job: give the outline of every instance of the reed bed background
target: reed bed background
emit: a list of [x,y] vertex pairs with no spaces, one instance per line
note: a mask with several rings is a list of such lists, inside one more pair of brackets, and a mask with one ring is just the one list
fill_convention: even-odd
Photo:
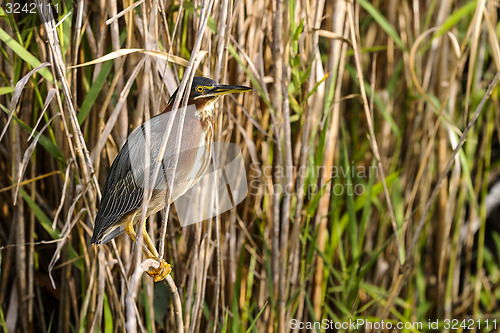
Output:
[[[441,319],[438,331],[446,331],[443,319],[473,319],[479,331],[491,331],[494,319],[500,332],[500,235],[498,202],[500,105],[496,74],[500,69],[498,1],[335,1],[331,0],[291,1],[207,0],[185,1],[60,1],[52,1],[53,21],[47,12],[26,15],[9,13],[7,1],[0,1],[0,238],[1,247],[0,321],[3,331],[60,332],[105,331],[273,332],[304,331],[291,323],[364,319],[373,322],[421,322],[424,326],[401,330],[408,332],[430,331],[429,322]],[[253,86],[254,92],[218,101],[217,140],[239,144],[247,169],[249,194],[240,205],[216,218],[181,228],[174,210],[169,214],[165,253],[173,268],[171,283],[156,283],[144,273],[133,244],[125,235],[101,247],[89,244],[101,192],[109,167],[131,131],[164,108],[172,92],[191,69],[222,83]],[[147,224],[151,235],[158,237],[162,218],[160,214]],[[348,331],[369,331],[365,325]]]

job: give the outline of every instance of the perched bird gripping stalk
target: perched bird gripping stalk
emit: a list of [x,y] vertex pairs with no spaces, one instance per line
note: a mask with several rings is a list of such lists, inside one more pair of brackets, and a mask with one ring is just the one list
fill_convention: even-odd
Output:
[[[113,162],[103,189],[103,193],[99,209],[96,217],[94,230],[91,242],[98,245],[106,243],[126,231],[132,240],[136,240],[135,226],[141,218],[143,205],[143,198],[148,188],[152,190],[152,195],[145,215],[146,219],[177,199],[198,182],[206,173],[211,162],[214,131],[214,102],[225,94],[244,92],[252,89],[248,87],[232,85],[221,85],[210,79],[203,77],[194,77],[190,90],[184,121],[180,122],[180,112],[176,112],[172,128],[167,142],[162,161],[157,161],[161,149],[163,137],[171,119],[173,104],[179,89],[172,94],[165,110],[160,114],[152,118],[133,131]],[[170,265],[163,259],[159,259],[159,254],[146,230],[146,225],[144,222],[144,237],[143,252],[147,258],[159,260],[159,268],[151,269],[147,272],[157,282],[166,278],[171,271]],[[180,148],[176,142],[177,133],[182,129]],[[161,163],[158,175],[154,175],[157,163]],[[177,166],[174,171],[175,159],[178,159]]]

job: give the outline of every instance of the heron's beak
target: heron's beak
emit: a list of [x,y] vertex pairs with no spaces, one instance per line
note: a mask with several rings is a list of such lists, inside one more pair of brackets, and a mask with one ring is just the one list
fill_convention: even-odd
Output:
[[220,85],[215,87],[211,93],[211,95],[216,96],[221,96],[226,95],[232,93],[239,93],[248,91],[252,90],[252,88],[244,86],[236,85]]

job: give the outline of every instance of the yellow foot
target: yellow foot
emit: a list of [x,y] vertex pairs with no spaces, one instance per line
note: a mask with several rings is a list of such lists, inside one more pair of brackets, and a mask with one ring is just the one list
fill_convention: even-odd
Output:
[[164,280],[170,273],[172,269],[171,268],[170,264],[169,264],[163,259],[162,258],[160,262],[159,260],[159,267],[155,269],[149,269],[146,273],[152,277],[153,277],[154,281],[157,282]]

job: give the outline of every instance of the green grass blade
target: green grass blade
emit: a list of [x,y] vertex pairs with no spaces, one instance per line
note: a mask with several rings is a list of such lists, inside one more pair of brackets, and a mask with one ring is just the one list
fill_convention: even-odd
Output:
[[[0,39],[8,46],[22,59],[26,62],[34,69],[42,63],[20,44],[16,41],[4,30],[0,27]],[[53,78],[51,72],[47,68],[43,68],[39,70],[40,75],[41,75],[50,82],[53,82]]]
[[87,117],[99,94],[113,66],[113,61],[108,61],[104,63],[99,74],[89,90],[86,95],[84,100],[81,105],[80,110],[77,117],[78,119],[79,125],[81,125]]
[[249,327],[246,332],[248,333],[252,331],[252,330],[255,326],[257,322],[257,321],[262,314],[265,309],[266,309],[268,303],[266,300],[266,302],[262,308],[254,319]]
[[384,16],[369,2],[365,0],[359,0],[360,5],[366,10],[381,27],[394,41],[404,52],[408,52],[408,48],[406,46],[402,41],[399,35],[396,30]]

